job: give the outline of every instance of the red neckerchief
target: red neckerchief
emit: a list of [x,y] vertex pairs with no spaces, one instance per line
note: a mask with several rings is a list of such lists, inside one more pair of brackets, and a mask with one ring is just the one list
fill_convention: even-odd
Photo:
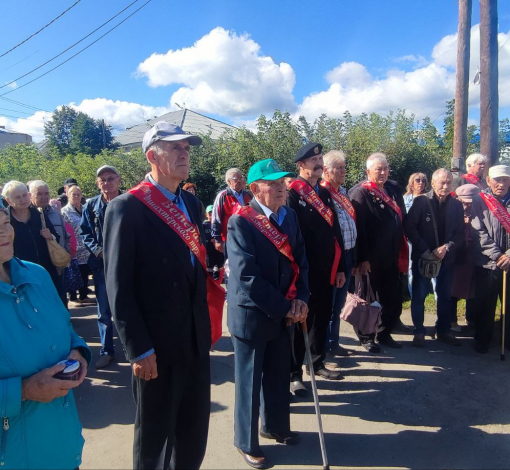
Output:
[[481,189],[483,189],[482,184],[481,186],[481,181],[477,176],[468,173],[466,174],[461,175],[461,177],[470,183],[475,185]]
[[286,294],[286,299],[289,300],[296,298],[297,294],[296,282],[299,276],[299,267],[293,258],[292,251],[287,235],[281,233],[272,225],[266,216],[257,212],[250,206],[244,206],[237,209],[236,214],[246,219],[274,245],[279,251],[282,254],[290,260],[293,273],[293,275],[291,283]]
[[[329,207],[325,205],[311,185],[301,180],[297,179],[292,182],[290,187],[318,212],[332,228],[334,224],[334,218],[335,216],[333,212]],[[336,275],[341,256],[341,249],[337,239],[334,236],[335,246],[335,252],[330,278],[331,285],[335,285],[336,281]]]
[[[183,212],[160,191],[156,186],[149,182],[145,181],[128,191],[133,195],[151,210],[168,226],[178,235],[195,256],[207,274],[206,257],[206,251],[205,246],[201,244],[199,232],[196,226],[186,218]],[[206,278],[207,286],[207,299],[211,324],[211,332],[212,346],[222,336],[222,323],[223,307],[225,296],[225,292],[218,282],[213,279],[209,273]]]
[[496,199],[493,195],[481,191],[480,196],[484,201],[489,209],[508,233],[510,233],[510,216],[508,212],[502,203]]
[[[398,215],[402,224],[403,219],[402,215],[402,211],[394,199],[388,196],[385,192],[378,189],[375,183],[367,181],[367,182],[362,183],[362,187],[366,188],[369,192],[373,194],[378,198],[384,203]],[[399,271],[403,273],[407,273],[409,268],[409,248],[405,234],[404,233],[399,251],[398,266]]]
[[356,213],[354,208],[352,204],[346,196],[339,191],[334,188],[329,182],[323,180],[320,184],[327,189],[328,189],[332,197],[349,215],[356,223]]

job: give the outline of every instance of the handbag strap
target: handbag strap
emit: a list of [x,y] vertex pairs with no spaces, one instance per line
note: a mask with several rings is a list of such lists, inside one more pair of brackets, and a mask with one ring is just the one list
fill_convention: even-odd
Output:
[[46,226],[45,217],[43,211],[41,210],[40,212],[42,225],[42,229],[46,229],[47,228]]
[[429,209],[430,209],[433,225],[435,237],[436,244],[436,248],[440,247],[439,246],[438,233],[437,227],[436,220],[433,208],[429,198],[427,195],[424,195],[427,201]]
[[[367,281],[366,282],[366,296],[365,300],[370,303],[372,303],[377,300],[371,287],[370,281],[370,277],[367,272],[366,277]],[[359,297],[363,298],[362,292],[364,283],[363,280],[363,276],[360,274],[355,274],[355,292]]]

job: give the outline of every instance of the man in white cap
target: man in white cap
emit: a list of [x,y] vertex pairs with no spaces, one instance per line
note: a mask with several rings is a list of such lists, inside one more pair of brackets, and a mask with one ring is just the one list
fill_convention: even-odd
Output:
[[[180,189],[180,183],[188,178],[190,166],[190,146],[201,144],[202,138],[186,134],[177,126],[160,120],[143,137],[142,147],[152,171],[142,183],[114,200],[108,209],[105,220],[105,261],[107,290],[116,325],[133,373],[133,389],[136,405],[134,440],[134,469],[195,469],[200,467],[206,448],[210,408],[210,376],[209,353],[211,345],[211,325],[208,311],[215,306],[207,298],[205,239],[202,226],[202,204],[194,195]],[[219,290],[222,303],[225,291]]]
[[[472,199],[472,226],[478,231],[480,246],[480,250],[475,258],[475,350],[480,353],[487,353],[489,348],[492,337],[497,299],[503,288],[503,271],[508,272],[510,265],[509,235],[510,231],[510,167],[505,165],[496,165],[489,169],[487,180],[488,188]],[[507,321],[505,334],[509,332],[510,327]],[[507,312],[508,310],[508,295],[507,297]]]
[[102,165],[96,172],[96,182],[101,194],[90,199],[82,209],[81,234],[84,244],[91,254],[87,262],[93,275],[94,285],[98,311],[98,322],[101,344],[100,356],[95,364],[96,369],[105,368],[111,363],[114,357],[113,328],[112,316],[106,290],[103,255],[103,230],[105,213],[109,203],[121,193],[119,189],[121,178],[118,172],[112,165]]

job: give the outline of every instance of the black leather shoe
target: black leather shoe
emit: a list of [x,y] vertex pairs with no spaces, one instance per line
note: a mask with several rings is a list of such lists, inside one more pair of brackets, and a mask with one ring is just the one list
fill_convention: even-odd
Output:
[[360,345],[367,351],[371,353],[380,353],[381,351],[380,346],[376,344],[373,340],[369,340],[365,341],[360,341]]
[[479,353],[484,354],[488,353],[489,349],[487,346],[476,343],[475,343],[474,347],[475,351]]
[[351,351],[345,348],[340,345],[337,345],[337,346],[333,348],[328,352],[335,356],[340,357],[348,357]]
[[448,333],[437,334],[437,340],[453,346],[460,346],[461,344],[460,340],[455,337],[452,333],[448,332]]
[[270,465],[266,458],[262,453],[262,456],[253,456],[243,452],[241,449],[237,448],[238,452],[243,456],[245,462],[250,466],[257,469],[265,469],[270,468]]
[[381,344],[390,348],[396,349],[400,349],[403,347],[402,344],[394,340],[391,336],[392,335],[388,335],[378,339],[379,344]]
[[280,435],[275,433],[260,431],[260,436],[266,439],[270,439],[275,440],[279,443],[282,443],[286,445],[295,445],[299,443],[300,439],[299,433],[295,432],[289,431],[289,433],[285,435]]
[[[340,371],[330,370],[323,366],[315,371],[315,376],[319,376],[329,380],[343,380],[344,378],[341,373]],[[307,370],[308,375],[309,374],[309,370]]]
[[308,396],[308,390],[301,379],[297,379],[299,380],[295,380],[290,383],[290,391],[296,396],[300,397],[304,397]]
[[393,328],[394,331],[404,334],[412,334],[413,332],[413,328],[411,327],[406,325],[399,319],[396,323]]

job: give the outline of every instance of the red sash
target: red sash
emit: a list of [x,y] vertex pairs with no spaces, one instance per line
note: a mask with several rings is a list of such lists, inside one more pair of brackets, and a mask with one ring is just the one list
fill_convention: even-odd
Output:
[[282,254],[290,260],[293,273],[293,275],[291,283],[286,294],[286,299],[289,300],[296,298],[297,294],[296,282],[299,276],[299,267],[293,258],[292,251],[287,235],[281,233],[272,225],[266,216],[258,213],[250,206],[245,206],[243,207],[239,207],[236,213],[247,220],[272,243],[279,251]]
[[335,188],[327,181],[323,180],[320,184],[327,189],[328,189],[332,197],[349,215],[356,223],[356,215],[355,210],[352,204],[346,196],[339,191],[335,190]]
[[471,184],[473,184],[482,189],[481,180],[477,177],[474,175],[467,173],[460,176]]
[[489,209],[505,229],[507,233],[510,233],[510,216],[508,212],[501,202],[500,202],[493,196],[487,193],[481,192],[480,196],[484,201]]
[[[395,212],[396,212],[400,219],[401,223],[403,222],[402,212],[400,208],[396,202],[383,191],[379,190],[376,185],[372,182],[363,182],[362,187],[366,188],[369,192],[373,194],[383,202]],[[407,273],[409,268],[409,248],[405,234],[403,236],[399,252],[398,265],[399,271],[403,273]]]
[[[205,246],[201,244],[199,232],[195,225],[189,221],[183,213],[175,204],[165,197],[161,191],[154,185],[145,181],[128,191],[142,202],[150,209],[181,238],[195,256],[207,274],[206,257],[206,251]],[[211,332],[212,346],[222,336],[222,320],[225,295],[224,289],[220,286],[219,281],[215,281],[209,273],[206,278],[207,286],[207,297],[211,326]]]
[[[227,234],[228,221],[231,216],[236,212],[237,208],[241,206],[237,198],[233,195],[227,192],[225,196],[223,207],[223,215],[221,220],[222,228],[222,239],[225,243]],[[243,205],[246,206],[252,199],[250,195],[245,191],[243,194]]]
[[[297,179],[292,182],[290,187],[295,191],[322,216],[331,227],[333,227],[334,221],[334,214],[332,210],[324,204],[324,203],[319,197],[315,190],[307,183],[301,180]],[[337,239],[334,236],[335,246],[335,252],[330,278],[331,285],[335,285],[337,271],[341,256],[341,250]]]

